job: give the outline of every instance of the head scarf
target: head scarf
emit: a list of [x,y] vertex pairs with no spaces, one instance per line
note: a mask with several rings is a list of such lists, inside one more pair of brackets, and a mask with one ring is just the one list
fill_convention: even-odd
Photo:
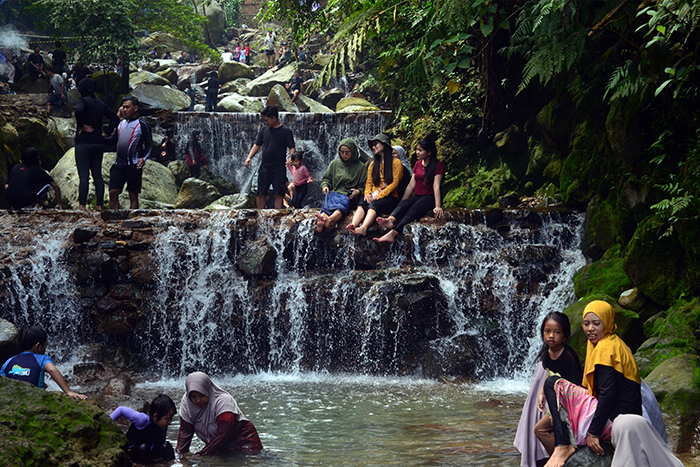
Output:
[[409,162],[408,157],[406,154],[406,152],[403,147],[396,145],[398,146],[392,146],[393,149],[396,150],[399,155],[399,158],[403,166],[407,169],[408,169],[409,173],[412,174],[412,169]]
[[90,78],[83,78],[77,85],[78,90],[83,97],[92,96],[96,89],[96,81]]
[[355,161],[359,159],[359,154],[356,143],[353,138],[346,138],[341,141],[338,147],[339,151],[341,146],[345,146],[349,148],[352,154],[351,158],[347,161],[342,160],[339,154],[338,158],[346,164],[351,164],[355,162]]
[[616,329],[614,308],[606,302],[601,300],[596,300],[589,303],[583,311],[583,318],[590,312],[599,317],[605,326],[605,335],[595,345],[588,341],[584,369],[583,386],[588,389],[589,394],[595,396],[594,373],[596,364],[612,367],[626,378],[641,385],[641,378],[633,355],[628,347],[621,338],[614,334]]
[[[207,374],[200,372],[196,372],[188,375],[186,379],[186,391],[182,398],[180,408],[180,415],[181,419],[193,425],[199,438],[207,444],[217,435],[217,424],[216,417],[223,413],[230,412],[234,414],[236,421],[248,421],[240,410],[232,396],[212,382]],[[209,401],[205,407],[199,408],[189,400],[189,395],[192,391],[196,391],[208,397]]]

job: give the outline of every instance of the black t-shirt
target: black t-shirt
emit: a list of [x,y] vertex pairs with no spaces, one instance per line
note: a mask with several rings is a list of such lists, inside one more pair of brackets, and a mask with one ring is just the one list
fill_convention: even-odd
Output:
[[64,63],[66,58],[66,52],[61,49],[57,49],[53,51],[52,55],[53,61],[55,66],[62,68],[64,67]]
[[6,182],[8,187],[5,193],[6,200],[15,208],[22,208],[35,203],[37,199],[37,193],[47,185],[50,185],[53,181],[52,177],[38,165],[31,165],[17,164],[11,171]]
[[588,432],[593,435],[600,436],[608,419],[612,421],[620,414],[633,414],[642,415],[641,385],[634,381],[630,380],[612,367],[604,365],[595,365],[594,378],[594,386],[598,401],[597,409],[589,427]]
[[30,67],[29,66],[30,71],[33,71],[44,63],[43,58],[38,54],[33,53],[29,55],[28,60],[31,64],[35,65],[36,68]]
[[276,128],[270,128],[265,124],[261,129],[257,137],[255,144],[262,147],[262,165],[269,170],[285,170],[285,163],[287,156],[287,149],[295,146],[292,130],[283,125]]
[[548,369],[553,372],[559,374],[568,381],[580,386],[582,384],[583,376],[582,368],[578,357],[576,353],[568,344],[564,344],[564,349],[561,354],[556,360],[552,360],[547,351],[545,354],[542,363],[544,368]]

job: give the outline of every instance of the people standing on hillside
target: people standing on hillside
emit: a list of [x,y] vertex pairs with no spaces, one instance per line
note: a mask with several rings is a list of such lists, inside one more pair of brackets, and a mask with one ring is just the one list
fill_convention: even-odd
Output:
[[105,140],[102,135],[102,124],[105,117],[111,122],[106,134],[111,134],[119,123],[119,118],[108,106],[95,97],[96,82],[90,78],[84,78],[79,82],[78,89],[82,97],[77,102],[75,112],[76,123],[75,154],[76,165],[79,177],[79,190],[78,201],[80,210],[86,210],[87,200],[89,189],[89,179],[91,173],[95,189],[96,210],[101,212],[104,199],[104,183],[102,175],[102,164],[105,147]]
[[[386,219],[378,218],[377,223],[390,231],[375,241],[391,243],[403,232],[403,228],[409,223],[419,219],[431,211],[435,220],[443,217],[441,185],[445,173],[442,162],[437,160],[437,150],[434,142],[428,138],[419,140],[416,147],[416,154],[418,159],[413,170],[413,174],[401,200],[396,207]],[[402,171],[406,169],[402,166]]]
[[275,59],[275,48],[274,46],[275,34],[273,31],[272,35],[269,31],[266,34],[264,41],[264,47],[266,55],[267,63],[269,69],[274,65]]
[[120,209],[118,197],[126,184],[130,200],[130,209],[139,209],[139,194],[141,190],[143,170],[147,159],[150,155],[152,146],[152,135],[150,127],[147,122],[139,118],[139,102],[136,97],[130,96],[123,99],[120,111],[123,119],[119,124],[117,131],[107,140],[107,144],[116,144],[116,150],[117,156],[110,170],[109,194],[110,198],[110,209]]
[[200,131],[198,130],[194,130],[189,138],[187,146],[186,163],[190,170],[192,177],[199,178],[201,166],[208,169],[208,161],[200,145],[199,141]]
[[298,96],[302,94],[303,84],[303,79],[300,75],[300,73],[297,69],[294,74],[290,81],[286,86],[286,88],[292,99],[292,102],[294,102]]
[[6,201],[15,209],[33,209],[38,201],[44,199],[49,189],[53,188],[57,201],[57,208],[62,210],[62,204],[60,187],[53,179],[40,165],[39,155],[37,149],[29,147],[22,153],[21,163],[16,165],[11,169],[4,187]]
[[366,235],[368,229],[374,222],[377,216],[391,212],[398,205],[397,189],[403,173],[403,167],[400,161],[392,156],[391,139],[383,133],[376,136],[368,142],[370,147],[374,153],[374,160],[368,164],[367,177],[363,199],[356,210],[351,223],[347,225],[347,230],[354,235]]
[[76,62],[73,71],[73,79],[77,86],[84,78],[92,76],[92,71],[81,62]]
[[295,152],[295,144],[292,130],[280,123],[278,110],[274,105],[267,105],[261,113],[262,119],[264,124],[259,132],[255,143],[251,149],[244,163],[245,168],[250,168],[254,156],[262,147],[262,161],[258,173],[258,184],[257,209],[265,208],[269,188],[271,184],[275,198],[274,205],[277,210],[282,208],[284,197],[287,193],[287,183],[285,162],[287,158],[286,153],[288,149],[290,158]]
[[205,107],[205,112],[216,112],[217,103],[218,91],[220,84],[217,73],[216,71],[211,71],[210,78],[207,84],[206,100]]
[[224,53],[221,54],[222,61],[225,62],[229,62],[233,61],[233,54],[228,50],[230,49],[226,48],[224,49]]
[[188,109],[190,112],[194,111],[196,92],[196,91],[192,86],[191,82],[186,80],[185,85],[185,91],[186,95],[190,98],[190,105]]
[[63,79],[61,75],[53,72],[55,71],[51,67],[47,67],[46,74],[50,81],[51,88],[49,96],[47,100],[47,114],[51,114],[51,104],[63,103],[68,111],[69,115],[71,114],[71,109],[67,99],[67,90]]
[[56,41],[55,44],[56,49],[52,53],[52,68],[56,74],[62,75],[65,65],[65,61],[67,57],[66,52],[62,50],[60,41]]
[[317,220],[317,232],[322,232],[324,228],[329,228],[333,226],[345,215],[359,203],[366,184],[367,168],[360,159],[358,150],[354,139],[346,138],[340,142],[338,149],[338,157],[331,162],[322,178],[321,188],[326,198],[320,212],[316,214]]

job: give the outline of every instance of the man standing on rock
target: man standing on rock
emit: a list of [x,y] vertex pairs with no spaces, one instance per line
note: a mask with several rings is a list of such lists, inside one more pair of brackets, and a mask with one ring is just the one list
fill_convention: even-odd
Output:
[[117,155],[116,159],[110,170],[109,192],[110,198],[110,209],[121,209],[118,198],[126,183],[130,201],[130,209],[139,209],[139,194],[141,190],[143,170],[146,159],[150,156],[152,144],[152,134],[148,123],[138,117],[139,100],[135,97],[131,96],[123,99],[120,114],[123,119],[119,124],[117,131],[107,140],[107,144],[117,145],[116,151]]
[[257,209],[264,209],[270,185],[272,185],[275,198],[274,204],[276,209],[281,209],[284,197],[287,193],[286,162],[287,157],[286,150],[289,149],[289,156],[295,153],[295,144],[292,131],[281,123],[278,116],[278,109],[272,105],[267,105],[261,113],[264,125],[260,130],[255,143],[243,165],[248,169],[251,165],[252,159],[262,146],[262,162],[258,172],[258,184]]

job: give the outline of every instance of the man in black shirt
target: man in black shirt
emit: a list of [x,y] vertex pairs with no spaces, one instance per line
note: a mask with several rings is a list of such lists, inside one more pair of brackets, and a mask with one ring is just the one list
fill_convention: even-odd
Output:
[[32,209],[36,203],[46,196],[49,188],[53,188],[56,196],[58,209],[62,209],[61,191],[58,185],[46,171],[41,168],[38,152],[35,148],[29,147],[24,152],[22,156],[22,163],[15,165],[9,174],[5,188],[5,199],[15,209],[27,208]]
[[292,131],[279,121],[277,107],[268,104],[261,113],[264,124],[244,164],[247,169],[251,166],[252,159],[262,147],[262,162],[258,172],[258,185],[257,208],[264,209],[269,188],[272,184],[275,197],[275,209],[282,209],[284,195],[288,193],[286,186],[287,181],[285,164],[287,157],[286,150],[289,149],[289,156],[295,153],[295,145]]
[[28,60],[28,71],[32,74],[37,78],[44,76],[44,61],[40,54],[40,49],[38,45],[34,49],[34,53],[29,55]]
[[55,42],[56,49],[52,53],[52,66],[55,73],[60,75],[64,72],[65,61],[67,57],[65,52],[61,48],[61,44],[60,40]]

